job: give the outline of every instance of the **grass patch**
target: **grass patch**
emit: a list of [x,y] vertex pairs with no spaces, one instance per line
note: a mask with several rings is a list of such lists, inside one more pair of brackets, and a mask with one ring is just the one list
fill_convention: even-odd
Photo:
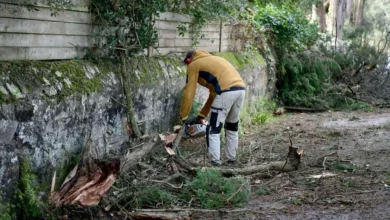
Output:
[[335,137],[341,137],[342,135],[343,134],[339,131],[335,130],[332,130],[328,132],[328,136]]
[[250,198],[251,192],[249,181],[242,177],[238,177],[228,178],[223,177],[219,170],[213,169],[208,169],[204,171],[200,170],[197,171],[197,175],[195,179],[186,185],[186,191],[180,196],[185,200],[189,200],[195,198],[200,204],[200,208],[220,208],[228,206],[240,206],[247,202]]
[[138,207],[145,208],[155,208],[158,206],[163,206],[161,207],[167,206],[171,204],[175,198],[171,193],[167,191],[156,186],[152,186],[147,188],[142,189],[139,193],[138,202]]
[[264,98],[259,98],[253,102],[247,103],[240,113],[240,125],[243,126],[258,125],[262,125],[274,118],[273,116],[273,112],[275,112],[277,108],[277,107],[276,103],[268,99]]
[[301,199],[297,197],[289,197],[288,200],[288,202],[293,204],[296,205],[301,205],[302,203]]
[[355,165],[347,164],[337,161],[336,161],[332,163],[331,168],[334,170],[343,170],[347,171],[352,172],[357,168]]
[[270,195],[271,193],[271,191],[269,187],[265,186],[261,186],[256,192],[256,195],[260,195],[261,196],[266,195]]
[[344,179],[343,177],[342,182],[344,186],[349,188],[354,187],[358,187],[359,185],[358,181],[355,178],[349,177],[345,178]]

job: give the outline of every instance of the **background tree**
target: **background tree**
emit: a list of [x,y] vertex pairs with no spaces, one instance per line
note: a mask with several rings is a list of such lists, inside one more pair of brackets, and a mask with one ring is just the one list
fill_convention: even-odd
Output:
[[327,28],[328,32],[339,39],[342,39],[343,35],[343,31],[344,21],[346,13],[346,0],[331,0],[330,2],[329,11],[327,17]]
[[355,27],[361,27],[363,23],[363,15],[365,3],[365,0],[355,0],[354,8],[353,13],[353,19]]
[[313,4],[312,9],[312,22],[318,22],[319,24],[319,28],[322,32],[325,31],[326,31],[326,15],[324,3],[324,0],[320,0],[317,4]]

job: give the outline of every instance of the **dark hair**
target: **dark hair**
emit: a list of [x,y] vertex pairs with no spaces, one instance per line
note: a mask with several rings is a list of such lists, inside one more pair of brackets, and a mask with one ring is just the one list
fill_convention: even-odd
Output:
[[189,51],[188,51],[183,61],[185,64],[189,64],[187,62],[187,59],[192,59],[193,55],[195,51],[196,50],[191,50]]

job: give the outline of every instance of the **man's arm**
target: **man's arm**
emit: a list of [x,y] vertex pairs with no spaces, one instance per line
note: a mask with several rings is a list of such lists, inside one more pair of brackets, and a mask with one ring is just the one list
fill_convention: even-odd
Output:
[[187,83],[185,87],[184,88],[181,105],[180,114],[180,119],[182,120],[186,120],[191,109],[195,95],[198,78],[199,73],[198,72],[198,71],[190,67],[190,65],[188,66],[187,75]]

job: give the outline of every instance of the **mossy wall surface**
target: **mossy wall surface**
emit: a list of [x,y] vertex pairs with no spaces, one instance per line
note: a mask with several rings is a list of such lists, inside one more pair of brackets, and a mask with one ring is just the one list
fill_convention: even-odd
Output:
[[[17,154],[28,155],[32,164],[33,170],[37,172],[40,180],[49,181],[55,169],[60,177],[65,175],[60,171],[69,170],[70,163],[82,150],[87,143],[94,148],[95,156],[100,157],[111,155],[121,156],[130,142],[126,129],[126,110],[119,71],[120,64],[107,62],[94,63],[74,60],[72,61],[38,62],[0,62],[0,185],[4,186],[0,191],[7,192],[11,191],[17,177],[18,169]],[[140,57],[132,58],[127,65],[133,96],[133,100],[137,122],[143,134],[170,130],[177,121],[182,89],[185,83],[186,75],[186,68],[181,62],[183,54],[169,56],[148,58]],[[224,57],[231,62],[238,69],[247,85],[247,99],[251,100],[261,96],[266,96],[270,95],[267,66],[260,54],[249,56],[238,53],[219,53],[215,55]],[[202,103],[206,101],[209,92],[199,86],[195,102]]]

